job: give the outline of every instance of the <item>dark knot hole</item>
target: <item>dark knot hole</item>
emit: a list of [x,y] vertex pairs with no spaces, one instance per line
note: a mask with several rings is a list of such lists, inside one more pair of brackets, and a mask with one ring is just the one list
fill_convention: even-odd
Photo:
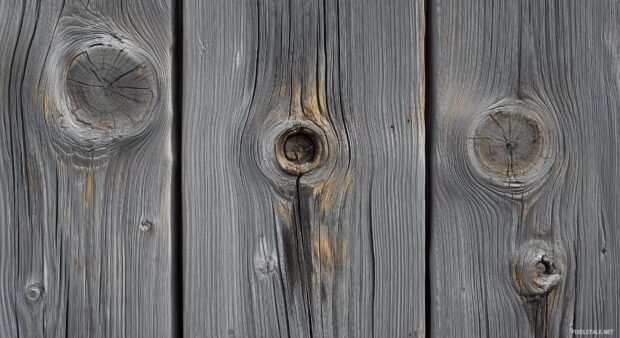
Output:
[[284,153],[287,160],[297,164],[302,164],[311,162],[315,159],[316,155],[316,144],[314,139],[310,136],[302,132],[297,132],[286,137],[284,145]]
[[555,275],[559,273],[559,269],[556,266],[549,258],[547,255],[543,255],[540,260],[536,265],[537,270],[540,274],[545,275]]

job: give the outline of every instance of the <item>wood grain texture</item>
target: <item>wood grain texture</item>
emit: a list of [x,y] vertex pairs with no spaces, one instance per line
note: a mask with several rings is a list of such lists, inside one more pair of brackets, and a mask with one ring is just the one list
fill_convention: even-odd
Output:
[[170,1],[79,0],[37,1],[26,0],[0,2],[0,272],[0,337],[168,337],[172,335],[172,212],[171,205],[172,147],[171,70],[172,14]]
[[431,112],[432,201],[430,266],[431,314],[431,337],[570,337],[570,329],[620,330],[620,291],[616,283],[620,279],[618,182],[620,150],[618,145],[620,70],[620,5],[617,1],[437,0],[430,10],[430,34],[432,91]]
[[208,1],[187,1],[184,6],[183,177],[184,261],[184,332],[186,336],[283,337],[337,336],[342,337],[425,336],[424,296],[425,260],[424,200],[423,39],[423,2],[397,1],[382,5],[374,1]]

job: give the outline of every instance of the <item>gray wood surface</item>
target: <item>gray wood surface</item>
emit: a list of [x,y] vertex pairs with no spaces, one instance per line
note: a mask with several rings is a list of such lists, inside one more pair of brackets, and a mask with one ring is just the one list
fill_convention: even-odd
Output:
[[24,1],[0,1],[0,337],[170,337],[173,329],[172,284],[172,211],[171,206],[172,150],[171,68],[172,14],[171,1],[87,0]]
[[184,332],[187,337],[315,337],[421,337],[425,335],[424,298],[425,294],[424,95],[423,47],[424,9],[421,1],[394,1],[384,4],[374,1],[263,1],[193,0],[184,2],[184,46],[182,146],[183,208]]
[[[612,0],[438,0],[434,1],[316,0],[148,0],[9,0],[0,2],[0,337],[171,337],[180,334],[189,337],[562,337],[576,330],[620,330],[619,182],[620,168],[620,2]],[[174,6],[182,7],[182,21],[174,22]],[[182,259],[182,285],[176,285],[181,269],[174,264]],[[180,166],[181,185],[177,188],[175,165]],[[173,61],[173,43],[182,59]],[[181,32],[174,40],[173,25]],[[425,109],[430,120],[425,131]]]
[[572,330],[614,330],[614,336],[620,332],[620,315],[619,198],[620,149],[619,145],[620,73],[620,1],[456,0],[438,0],[430,8],[430,68],[431,117],[430,148],[432,183],[431,249],[430,253],[431,337],[566,337]]

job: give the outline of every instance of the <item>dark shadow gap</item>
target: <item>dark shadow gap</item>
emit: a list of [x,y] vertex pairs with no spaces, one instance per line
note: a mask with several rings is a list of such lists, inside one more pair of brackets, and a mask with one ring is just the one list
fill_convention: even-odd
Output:
[[172,134],[173,163],[172,168],[172,194],[171,198],[172,218],[171,226],[172,242],[172,305],[173,337],[183,337],[184,292],[183,263],[183,224],[182,175],[182,122],[183,106],[182,102],[183,74],[183,0],[176,0],[172,10],[173,32],[172,69],[172,101],[173,105]]
[[424,100],[425,140],[425,243],[425,331],[426,337],[431,337],[432,319],[431,315],[432,309],[431,263],[432,227],[432,162],[433,144],[432,140],[433,134],[433,118],[432,113],[435,111],[433,94],[435,86],[434,79],[434,54],[432,48],[433,29],[431,20],[433,13],[431,6],[431,0],[426,0],[424,4],[425,25],[424,47],[424,56],[423,71],[425,76],[424,89],[425,96]]
[[309,229],[309,224],[304,224],[304,219],[303,215],[307,215],[307,211],[302,214],[301,202],[302,204],[301,191],[301,178],[303,174],[299,173],[297,176],[295,184],[296,193],[295,191],[296,225],[296,230],[298,234],[296,244],[298,251],[298,261],[300,265],[299,269],[301,285],[305,300],[305,305],[308,315],[308,322],[309,336],[310,338],[314,337],[313,330],[313,309],[311,283],[310,278],[312,269],[311,256],[309,259],[305,250],[307,246],[305,245],[311,243],[310,236],[307,232]]

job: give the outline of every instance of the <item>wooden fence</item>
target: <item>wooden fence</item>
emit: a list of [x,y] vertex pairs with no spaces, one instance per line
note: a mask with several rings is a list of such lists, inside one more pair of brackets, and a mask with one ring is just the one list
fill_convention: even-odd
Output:
[[517,337],[618,336],[620,324],[620,0],[2,0],[0,12],[0,337]]

